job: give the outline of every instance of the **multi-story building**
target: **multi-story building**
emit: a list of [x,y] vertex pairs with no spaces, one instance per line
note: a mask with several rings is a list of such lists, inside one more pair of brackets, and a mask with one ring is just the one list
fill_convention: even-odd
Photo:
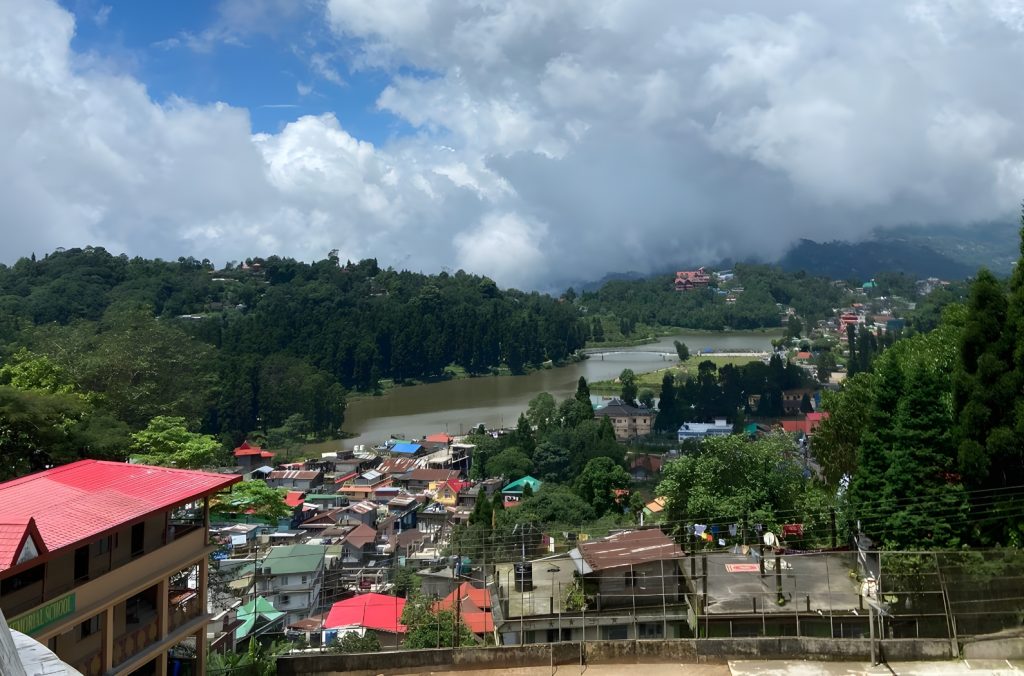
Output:
[[597,419],[604,417],[610,418],[617,440],[624,441],[651,434],[654,413],[650,409],[636,407],[614,398],[605,406],[596,410],[594,414]]
[[0,484],[0,607],[13,628],[32,636],[84,674],[128,673],[140,669],[160,675],[167,673],[169,651],[181,643],[194,649],[197,673],[205,673],[208,557],[212,550],[208,540],[209,496],[242,479],[238,476],[91,460],[83,460]]
[[299,544],[273,547],[261,562],[257,585],[257,593],[271,602],[276,609],[287,613],[283,624],[288,625],[321,611],[321,591],[327,560],[327,547],[320,545]]

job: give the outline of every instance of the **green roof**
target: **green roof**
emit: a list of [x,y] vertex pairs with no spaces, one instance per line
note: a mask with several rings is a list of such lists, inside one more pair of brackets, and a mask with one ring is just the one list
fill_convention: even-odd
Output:
[[507,485],[502,489],[501,493],[510,492],[521,492],[524,490],[524,486],[528,484],[535,494],[540,487],[542,482],[531,476],[527,475]]
[[257,620],[261,617],[271,623],[286,614],[281,611],[277,611],[272,604],[260,595],[253,600],[240,607],[237,611],[237,618],[243,622],[235,630],[235,640],[245,639],[254,628]]
[[298,544],[285,546],[273,547],[262,563],[263,569],[268,569],[269,574],[276,575],[307,573],[313,572],[322,565],[325,555],[326,548],[321,545]]

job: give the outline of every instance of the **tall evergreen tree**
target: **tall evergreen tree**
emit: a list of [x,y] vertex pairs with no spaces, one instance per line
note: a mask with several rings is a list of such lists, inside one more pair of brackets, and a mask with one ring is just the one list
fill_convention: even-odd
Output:
[[856,468],[848,492],[850,507],[853,515],[860,523],[861,530],[870,536],[877,537],[883,527],[878,502],[884,491],[886,471],[888,467],[893,435],[892,412],[896,410],[903,391],[903,377],[898,363],[893,359],[884,361],[879,374],[879,382],[873,389],[873,398],[857,452]]
[[673,374],[669,371],[664,374],[662,381],[657,415],[654,422],[655,431],[666,432],[674,431],[679,428],[678,418],[677,401],[674,378]]
[[880,532],[884,546],[894,549],[947,549],[959,547],[967,515],[966,493],[957,476],[951,472],[955,465],[950,414],[943,397],[945,387],[938,375],[918,366],[907,375],[905,388],[896,410],[889,464],[884,475],[884,487],[878,507],[883,515]]

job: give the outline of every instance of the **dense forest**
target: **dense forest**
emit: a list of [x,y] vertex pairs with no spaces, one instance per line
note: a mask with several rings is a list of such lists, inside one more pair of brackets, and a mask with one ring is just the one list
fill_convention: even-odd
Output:
[[383,380],[398,382],[444,377],[452,366],[469,374],[487,374],[500,366],[515,374],[548,361],[563,362],[585,343],[586,330],[576,308],[546,295],[499,289],[491,279],[462,272],[427,275],[380,268],[374,260],[343,264],[335,255],[311,264],[273,257],[214,269],[210,262],[184,258],[174,262],[111,255],[100,247],[59,251],[40,259],[23,258],[11,267],[0,266],[0,440],[6,458],[22,457],[46,447],[46,457],[29,462],[31,468],[83,452],[98,457],[125,452],[129,436],[161,416],[181,419],[188,430],[214,436],[224,445],[234,444],[251,432],[284,429],[296,434],[335,435],[342,426],[346,391],[378,391]]

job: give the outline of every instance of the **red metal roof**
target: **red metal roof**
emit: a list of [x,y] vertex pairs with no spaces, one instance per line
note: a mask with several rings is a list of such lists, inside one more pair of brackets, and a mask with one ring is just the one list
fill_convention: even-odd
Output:
[[469,582],[463,582],[446,597],[435,605],[438,610],[453,609],[457,598],[460,602],[460,618],[474,634],[484,634],[493,631],[493,620],[491,610],[491,597],[488,590],[474,587]]
[[329,629],[350,626],[359,626],[392,633],[406,633],[406,626],[399,622],[407,599],[374,593],[368,593],[337,602],[331,608],[324,623],[324,628]]
[[288,491],[285,497],[285,503],[290,507],[296,507],[303,503],[305,492],[301,491]]
[[452,437],[446,433],[438,433],[434,434],[431,434],[426,437],[424,441],[431,443],[441,443],[448,444],[452,441]]
[[262,458],[271,458],[275,456],[273,452],[266,451],[259,447],[249,445],[247,441],[244,441],[240,446],[234,449],[233,453],[235,457],[252,456],[258,455]]
[[[2,520],[7,523],[27,522],[29,516],[34,518],[45,548],[50,552],[93,539],[101,534],[164,509],[183,504],[223,489],[241,480],[241,476],[94,460],[83,460],[0,484],[0,503],[3,507]],[[12,567],[9,561],[0,561],[0,572]]]
[[45,553],[46,550],[33,517],[23,518],[19,520],[13,519],[6,519],[0,526],[0,571],[14,566],[23,549],[25,541],[31,537],[34,541],[39,554]]

